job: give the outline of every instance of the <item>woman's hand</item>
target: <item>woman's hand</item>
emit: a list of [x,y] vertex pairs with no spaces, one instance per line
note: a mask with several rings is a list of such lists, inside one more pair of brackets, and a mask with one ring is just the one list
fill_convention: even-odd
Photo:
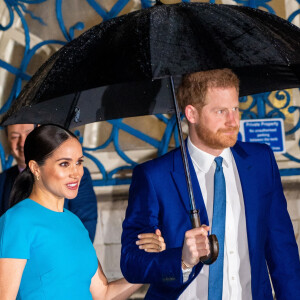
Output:
[[161,235],[161,231],[158,229],[156,229],[155,233],[147,233],[139,234],[138,236],[139,240],[135,243],[140,247],[138,248],[147,252],[160,252],[165,250],[166,249],[166,245],[164,241],[164,239]]
[[[92,279],[90,289],[92,296],[94,300],[103,299],[128,299],[136,290],[142,286],[141,284],[132,284],[127,282],[124,278],[108,283],[107,279],[104,274],[101,266],[99,262],[98,269]],[[166,250],[166,245],[159,229],[156,229],[155,233],[145,233],[137,235],[139,239],[136,243],[140,249],[149,252],[160,252]]]

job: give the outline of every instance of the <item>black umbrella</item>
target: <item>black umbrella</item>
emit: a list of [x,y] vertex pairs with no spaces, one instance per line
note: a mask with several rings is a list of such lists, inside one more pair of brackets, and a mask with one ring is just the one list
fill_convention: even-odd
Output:
[[172,101],[174,101],[180,135],[182,154],[185,165],[191,205],[193,227],[200,226],[199,214],[195,207],[185,148],[182,138],[179,113],[175,97],[173,77],[192,72],[223,68],[231,68],[241,79],[240,96],[280,89],[300,86],[300,30],[295,26],[280,18],[265,12],[247,7],[201,3],[181,3],[169,5],[157,5],[151,8],[138,11],[104,22],[92,28],[60,49],[41,67],[27,84],[2,121],[2,125],[17,123],[55,123],[70,127],[97,121],[130,116],[159,113],[169,113],[173,111]]
[[[80,102],[94,99],[98,107],[105,88],[100,87],[122,83],[130,83],[132,90],[140,80],[137,96],[151,94],[148,98],[153,98],[152,85],[161,85],[163,90],[169,89],[168,82],[161,83],[161,79],[193,72],[230,67],[241,79],[240,96],[299,86],[300,62],[300,29],[289,22],[269,13],[243,6],[221,5],[202,3],[180,3],[169,5],[158,5],[106,21],[92,28],[60,49],[39,69],[19,95],[7,117],[24,106],[29,106],[56,98],[52,105],[62,105],[60,101]],[[136,112],[134,110],[140,98],[131,101],[125,92],[126,101],[121,114],[108,115],[114,118],[152,113],[153,105],[146,109],[141,103]],[[163,105],[162,109],[157,108],[154,112],[170,112],[173,108],[165,104],[166,98],[164,92],[158,94],[155,100],[155,107]],[[54,108],[52,120],[56,121],[54,114],[58,118],[57,122],[65,126],[66,114],[61,110],[59,115]],[[96,110],[90,111],[88,122],[100,121]],[[37,114],[34,119],[41,123],[45,123],[44,119]],[[14,118],[13,121],[7,120],[5,124],[23,120]],[[79,123],[74,120],[72,126],[80,125],[87,121]],[[119,95],[119,102],[123,100]],[[65,113],[69,115],[69,108]],[[153,79],[160,81],[154,83]],[[105,115],[100,114],[105,120]]]

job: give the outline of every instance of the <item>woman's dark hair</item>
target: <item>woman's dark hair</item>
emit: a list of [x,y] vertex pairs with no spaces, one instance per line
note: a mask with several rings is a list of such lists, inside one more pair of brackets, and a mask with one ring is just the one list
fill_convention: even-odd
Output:
[[26,167],[17,177],[13,186],[10,196],[10,207],[27,198],[31,194],[33,186],[34,181],[34,177],[28,165],[29,161],[34,160],[40,167],[45,163],[46,159],[50,157],[55,150],[64,142],[70,138],[77,138],[73,133],[66,129],[58,125],[50,124],[46,124],[35,128],[27,137],[24,146],[24,152]]

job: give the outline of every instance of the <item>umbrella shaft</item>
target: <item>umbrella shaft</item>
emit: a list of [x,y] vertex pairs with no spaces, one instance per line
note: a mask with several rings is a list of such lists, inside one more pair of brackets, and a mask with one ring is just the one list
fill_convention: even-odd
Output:
[[172,90],[172,93],[175,110],[176,117],[180,143],[181,153],[185,172],[188,189],[189,198],[190,202],[190,207],[191,209],[190,216],[193,227],[193,228],[202,226],[201,225],[201,224],[199,216],[199,212],[196,208],[194,197],[189,168],[189,166],[185,144],[183,137],[181,123],[180,111],[179,110],[175,92],[173,77],[171,75],[170,80],[170,82]]

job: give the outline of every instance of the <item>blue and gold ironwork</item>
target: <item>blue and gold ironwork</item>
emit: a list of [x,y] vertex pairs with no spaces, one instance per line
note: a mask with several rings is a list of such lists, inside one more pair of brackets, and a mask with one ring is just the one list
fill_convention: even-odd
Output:
[[[101,179],[94,179],[94,185],[98,186],[126,184],[130,184],[130,176],[116,176],[116,174],[128,172],[138,163],[127,155],[120,145],[120,131],[125,132],[144,142],[156,151],[158,156],[162,155],[168,151],[171,146],[179,146],[175,116],[155,115],[156,122],[161,122],[164,128],[161,139],[154,138],[128,124],[122,119],[109,121],[112,127],[111,131],[107,139],[100,145],[96,147],[83,147],[84,155],[92,161],[101,175]],[[32,5],[39,5],[51,0],[4,0],[8,13],[8,21],[5,25],[0,22],[0,31],[6,31],[12,28],[16,17],[20,19],[24,34],[24,53],[20,64],[17,68],[11,63],[0,59],[0,68],[5,70],[14,76],[14,81],[8,96],[0,110],[0,114],[5,113],[19,93],[23,83],[29,80],[28,67],[30,62],[41,48],[47,45],[62,45],[74,39],[76,33],[82,33],[85,29],[85,22],[78,22],[67,28],[64,16],[62,0],[56,0],[54,13],[56,18],[63,40],[44,40],[30,47],[31,40],[29,27],[27,22],[28,18],[34,19],[43,26],[48,26],[41,17],[35,15],[28,7]],[[242,119],[281,118],[285,120],[286,140],[295,143],[298,150],[300,146],[300,141],[296,139],[300,126],[300,107],[293,104],[293,90],[285,90],[244,97],[240,98]],[[97,0],[85,0],[88,5],[103,21],[119,15],[132,0],[117,0],[109,11]],[[117,167],[109,171],[105,169],[104,165],[94,153],[101,151],[112,145],[120,158],[124,161],[123,165]],[[276,14],[271,0],[236,0],[235,4],[267,10],[271,13]],[[300,158],[293,153],[284,153],[285,158],[295,163],[295,167],[280,170],[282,176],[300,175]],[[13,160],[11,155],[5,156],[4,146],[0,145],[0,155],[2,170],[10,167]],[[151,0],[140,0],[140,8],[151,7],[156,1]],[[287,19],[292,22],[300,13],[300,8],[288,15]],[[216,3],[212,0],[204,2]],[[294,0],[300,5],[300,0]],[[79,130],[75,133],[80,136]],[[133,4],[137,6],[137,1]]]

